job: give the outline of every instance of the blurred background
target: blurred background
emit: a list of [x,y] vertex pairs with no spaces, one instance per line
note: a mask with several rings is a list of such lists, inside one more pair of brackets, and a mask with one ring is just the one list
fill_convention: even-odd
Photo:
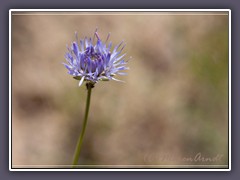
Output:
[[93,90],[87,128],[79,161],[81,165],[107,165],[111,167],[126,166],[141,167],[176,167],[202,165],[208,167],[212,165],[228,165],[228,31],[228,14],[223,12],[155,13],[140,12],[136,13],[101,12],[95,13],[69,13],[57,12],[53,13],[27,12],[13,12],[12,19],[12,159],[13,167],[65,167],[71,165],[75,148],[82,126],[87,92],[84,86],[78,88],[78,82],[68,75],[67,70],[61,63],[65,61],[64,56],[67,51],[66,46],[75,40],[75,30],[79,38],[92,37],[97,26],[100,37],[104,40],[111,31],[110,41],[115,45],[124,39],[127,44],[125,51],[128,57],[133,57],[129,62],[130,69],[127,76],[117,77],[127,83],[121,83],[113,81],[98,83]]

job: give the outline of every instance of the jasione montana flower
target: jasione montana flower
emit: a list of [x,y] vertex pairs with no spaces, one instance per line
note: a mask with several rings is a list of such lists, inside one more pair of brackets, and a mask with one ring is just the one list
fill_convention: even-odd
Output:
[[[112,80],[121,81],[113,77],[116,75],[126,75],[126,73],[121,71],[123,70],[130,69],[124,65],[128,64],[124,58],[126,54],[122,54],[122,50],[124,49],[125,45],[123,45],[123,41],[117,45],[113,49],[111,42],[107,43],[109,38],[110,34],[108,34],[106,42],[102,42],[98,34],[96,29],[93,39],[85,37],[86,38],[79,41],[76,32],[76,41],[71,44],[71,47],[68,47],[68,51],[65,56],[68,63],[69,64],[63,63],[68,70],[68,73],[73,76],[75,79],[79,80],[79,87],[85,80],[89,83],[94,84],[100,81],[105,81]],[[96,36],[96,43],[93,42]]]

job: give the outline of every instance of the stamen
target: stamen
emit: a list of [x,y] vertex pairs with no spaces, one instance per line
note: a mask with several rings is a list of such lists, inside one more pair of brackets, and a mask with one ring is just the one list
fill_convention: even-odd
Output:
[[109,38],[111,33],[109,32],[106,40],[105,43],[106,44]]
[[120,54],[126,45],[126,42],[121,49],[120,52]]
[[96,36],[99,41],[100,39],[100,38],[97,32],[95,32],[95,36]]
[[125,61],[125,62],[129,62],[132,58],[132,56],[131,56],[126,60]]
[[78,45],[78,38],[77,31],[75,31],[75,35],[77,43]]
[[98,29],[96,27],[96,29],[95,33],[94,33],[98,40],[100,40],[100,38],[97,32]]
[[96,29],[93,35],[93,43],[95,38],[95,33],[97,32],[98,28],[97,26]]

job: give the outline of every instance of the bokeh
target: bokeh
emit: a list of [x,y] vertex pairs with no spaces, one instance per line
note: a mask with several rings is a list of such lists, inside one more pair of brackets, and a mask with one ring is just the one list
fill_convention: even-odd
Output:
[[66,46],[75,40],[75,30],[79,38],[92,37],[97,26],[102,40],[111,32],[110,40],[116,45],[123,39],[127,44],[124,50],[131,59],[128,64],[130,68],[127,76],[117,77],[126,83],[121,83],[113,81],[97,83],[93,90],[92,95],[89,118],[79,163],[83,165],[107,165],[111,167],[126,166],[141,167],[180,167],[184,165],[188,167],[202,166],[209,167],[221,165],[228,165],[228,58],[228,13],[219,12],[170,12],[166,13],[148,12],[70,12],[13,12],[11,33],[12,51],[11,65],[12,69],[12,161],[13,167],[63,167],[71,165],[76,144],[82,127],[86,96],[87,92],[85,86],[78,87],[78,82],[71,77],[61,62],[65,62],[64,56],[67,51]]

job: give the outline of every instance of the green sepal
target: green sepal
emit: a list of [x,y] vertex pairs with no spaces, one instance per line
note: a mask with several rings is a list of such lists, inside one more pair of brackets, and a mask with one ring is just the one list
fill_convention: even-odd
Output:
[[104,81],[109,81],[109,79],[107,78],[102,78],[99,80]]
[[77,80],[81,80],[81,76],[74,76],[73,78]]

